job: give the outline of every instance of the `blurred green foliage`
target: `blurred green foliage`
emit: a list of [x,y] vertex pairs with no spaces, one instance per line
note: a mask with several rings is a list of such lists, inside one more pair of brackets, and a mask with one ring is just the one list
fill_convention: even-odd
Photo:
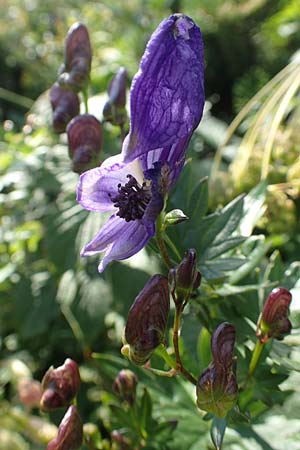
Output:
[[[0,214],[1,218],[0,263],[1,314],[0,319],[0,449],[42,450],[57,430],[48,422],[59,423],[61,415],[42,416],[36,410],[28,411],[18,397],[18,381],[26,376],[40,380],[50,365],[60,365],[66,357],[73,357],[80,366],[83,384],[77,401],[90,441],[82,448],[119,449],[111,439],[111,431],[119,430],[132,441],[145,440],[147,449],[197,450],[211,448],[209,435],[210,417],[196,410],[194,388],[180,378],[160,379],[140,368],[135,368],[119,354],[126,315],[135,297],[152,273],[164,272],[154,244],[128,261],[113,264],[100,276],[97,271],[97,258],[80,259],[79,254],[81,247],[93,237],[105,219],[102,215],[86,212],[76,203],[75,192],[78,176],[70,171],[65,135],[58,138],[52,134],[48,97],[44,92],[54,83],[63,55],[63,42],[69,26],[80,19],[89,28],[93,50],[93,63],[90,90],[92,111],[99,119],[108,81],[121,64],[126,67],[131,78],[136,71],[150,33],[165,16],[179,10],[193,17],[203,31],[206,50],[206,87],[209,110],[191,142],[188,162],[169,201],[168,210],[179,207],[189,218],[188,222],[168,228],[168,235],[177,244],[180,255],[190,246],[197,249],[203,281],[184,318],[180,344],[184,363],[196,378],[210,361],[210,335],[221,321],[230,321],[237,330],[238,379],[243,388],[238,405],[229,418],[229,430],[225,435],[224,449],[299,450],[299,343],[299,292],[300,264],[287,245],[283,257],[278,250],[291,236],[278,234],[268,227],[261,234],[257,226],[264,212],[268,186],[267,181],[258,184],[245,196],[239,196],[226,205],[219,206],[219,191],[209,189],[207,179],[213,154],[226,129],[223,119],[229,120],[259,88],[286,64],[299,45],[300,23],[298,1],[244,0],[214,0],[80,1],[2,0],[0,24],[0,51],[3,63],[0,82],[0,120],[6,119],[0,133]],[[294,333],[283,342],[269,343],[252,383],[244,385],[255,339],[255,324],[267,293],[278,284],[292,290],[295,298],[292,314]],[[129,366],[139,377],[136,417],[113,394],[111,384],[119,370]],[[121,142],[117,129],[105,123],[102,159],[120,150]],[[38,100],[26,116],[23,98]],[[166,369],[158,357],[154,355],[153,366]],[[282,441],[278,442],[274,427],[282,429]],[[91,358],[91,352],[97,352],[97,358]],[[177,254],[170,249],[174,261]]]

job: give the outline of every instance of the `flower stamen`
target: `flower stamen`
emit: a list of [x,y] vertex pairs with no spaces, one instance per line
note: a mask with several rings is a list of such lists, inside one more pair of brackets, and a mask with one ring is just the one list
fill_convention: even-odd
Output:
[[142,218],[144,214],[146,208],[151,198],[151,188],[149,182],[144,181],[141,186],[137,181],[132,175],[128,174],[127,177],[129,181],[123,186],[120,182],[118,185],[118,194],[110,199],[116,208],[119,208],[117,215],[122,218],[124,218],[126,222],[137,220]]

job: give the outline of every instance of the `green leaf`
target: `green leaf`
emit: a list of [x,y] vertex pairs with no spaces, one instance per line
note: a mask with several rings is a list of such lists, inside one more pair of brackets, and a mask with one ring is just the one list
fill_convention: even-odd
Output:
[[254,187],[244,199],[243,216],[239,226],[240,233],[245,236],[250,236],[252,233],[254,228],[258,221],[263,215],[266,209],[265,202],[268,187],[268,183],[265,181],[263,181]]
[[197,348],[198,360],[199,358],[200,368],[201,372],[208,366],[212,358],[211,351],[211,335],[207,329],[207,328],[203,327],[200,332],[198,337]]
[[143,396],[142,396],[139,410],[139,419],[142,430],[147,431],[153,419],[152,418],[152,400],[147,389],[145,387],[144,389]]
[[221,419],[214,416],[212,421],[211,430],[211,437],[216,450],[221,450],[227,424],[226,418]]

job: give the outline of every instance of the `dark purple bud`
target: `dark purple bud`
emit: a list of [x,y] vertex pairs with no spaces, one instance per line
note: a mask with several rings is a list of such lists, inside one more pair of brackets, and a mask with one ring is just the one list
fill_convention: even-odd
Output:
[[130,370],[125,369],[120,371],[113,383],[113,389],[116,394],[121,398],[126,401],[131,405],[134,403],[136,395],[136,390],[138,379],[136,375]]
[[125,341],[122,350],[123,354],[136,364],[141,365],[145,364],[150,357],[155,348],[163,342],[167,324],[170,306],[168,283],[167,278],[161,275],[153,275],[136,298],[132,306],[129,311],[125,331]]
[[215,415],[220,418],[225,417],[228,411],[235,405],[238,393],[238,388],[236,380],[236,368],[235,361],[233,357],[233,353],[235,338],[235,331],[233,326],[227,323],[222,323],[217,328],[212,336],[211,345],[213,360],[200,376],[197,385],[197,404],[199,408]]
[[92,55],[89,34],[85,25],[80,23],[76,23],[69,29],[65,43],[65,58],[64,65],[60,68],[59,82],[61,85],[66,86],[77,92],[85,88],[89,80]]
[[258,320],[256,334],[259,340],[264,344],[271,338],[282,340],[284,336],[290,333],[292,326],[288,318],[289,308],[292,298],[291,294],[286,288],[275,288],[268,296],[263,308],[262,312]]
[[106,121],[114,124],[115,125],[123,126],[127,119],[127,115],[125,107],[126,105],[126,95],[127,77],[127,73],[126,69],[122,67],[114,76],[110,82],[108,88],[109,100],[105,104],[103,110],[103,116]]
[[101,124],[93,115],[87,114],[82,114],[84,115],[77,116],[70,122],[67,128],[69,155],[72,160],[73,172],[81,173],[98,165],[99,163],[99,156],[102,144],[102,129]]
[[186,299],[193,291],[199,287],[201,280],[201,273],[197,269],[197,259],[196,250],[190,248],[186,253],[184,257],[178,266],[170,270],[169,275],[169,281],[174,298],[176,303],[180,303]]
[[202,116],[204,101],[204,52],[201,31],[191,18],[182,14],[175,14],[163,20],[151,37],[141,61],[139,70],[133,79],[130,95],[130,132],[124,144],[123,151],[125,161],[130,161],[143,154],[155,149],[172,145],[181,140],[188,141],[193,131],[197,127]]
[[65,132],[67,124],[69,123],[71,119],[79,114],[80,108],[80,104],[79,99],[77,94],[69,90],[63,88],[57,83],[55,83],[50,90],[49,95],[53,113],[53,128],[56,133],[61,133]]
[[127,72],[125,68],[121,67],[117,73],[113,77],[109,84],[108,89],[109,99],[110,103],[117,107],[124,108],[126,105],[126,98],[127,76]]
[[41,409],[48,411],[54,410],[61,407],[68,406],[72,401],[78,392],[80,385],[80,376],[78,366],[74,360],[67,358],[63,365],[57,368],[50,367],[44,376],[42,382],[43,393],[40,404]]
[[58,431],[57,437],[50,442],[49,443],[46,450],[78,450],[81,446],[83,438],[83,429],[82,422],[78,413],[76,406],[72,405],[68,409],[59,426]]

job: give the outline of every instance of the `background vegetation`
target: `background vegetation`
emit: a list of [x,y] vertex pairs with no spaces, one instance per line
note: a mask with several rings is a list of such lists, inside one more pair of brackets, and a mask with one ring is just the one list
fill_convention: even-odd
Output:
[[[93,51],[90,93],[90,109],[100,120],[108,82],[120,66],[126,66],[130,80],[136,71],[146,43],[158,23],[172,12],[181,11],[192,17],[202,30],[205,46],[205,79],[207,100],[205,115],[191,142],[188,163],[168,206],[180,208],[190,217],[190,222],[178,226],[170,233],[182,244],[181,253],[191,246],[197,249],[204,281],[198,295],[193,301],[183,326],[184,356],[188,367],[197,377],[209,362],[209,335],[222,319],[232,322],[237,330],[237,354],[242,362],[238,367],[240,381],[245,378],[255,336],[253,330],[263,302],[272,288],[278,284],[292,290],[294,297],[292,311],[293,335],[267,348],[268,357],[258,368],[255,381],[240,399],[240,414],[234,415],[225,440],[224,449],[300,450],[299,389],[299,273],[299,167],[300,163],[299,112],[300,67],[299,63],[300,13],[298,0],[149,0],[81,1],[1,0],[0,51],[2,65],[0,76],[0,213],[1,217],[0,266],[0,449],[43,449],[51,436],[50,421],[58,425],[61,415],[54,414],[49,417],[35,410],[28,412],[17,395],[19,378],[30,377],[40,380],[50,365],[60,366],[66,357],[74,358],[80,366],[83,383],[78,402],[84,423],[95,423],[98,429],[92,429],[94,448],[109,449],[112,430],[128,427],[130,438],[139,434],[125,420],[124,409],[111,390],[112,381],[122,367],[130,367],[139,377],[138,398],[146,417],[144,425],[149,437],[147,448],[193,450],[210,448],[209,423],[195,407],[194,394],[182,379],[159,380],[130,364],[120,356],[121,337],[129,307],[149,276],[161,270],[160,261],[153,249],[144,250],[130,260],[113,264],[100,276],[97,271],[97,258],[80,259],[79,250],[97,231],[104,219],[99,215],[85,212],[74,200],[78,175],[70,171],[65,136],[54,136],[51,127],[51,115],[47,91],[54,82],[63,57],[64,39],[69,27],[76,21],[83,21],[89,29]],[[105,123],[102,159],[119,151],[121,144],[118,129]],[[251,99],[292,61],[294,65],[257,97]],[[285,96],[292,73],[295,89]],[[260,114],[266,104],[277,95],[277,102]],[[229,123],[242,111],[233,127],[228,129]],[[244,172],[240,158],[248,156]],[[97,360],[89,358],[92,351],[99,353]],[[262,172],[263,162],[267,159],[267,170]],[[244,191],[247,197],[236,197]]]

